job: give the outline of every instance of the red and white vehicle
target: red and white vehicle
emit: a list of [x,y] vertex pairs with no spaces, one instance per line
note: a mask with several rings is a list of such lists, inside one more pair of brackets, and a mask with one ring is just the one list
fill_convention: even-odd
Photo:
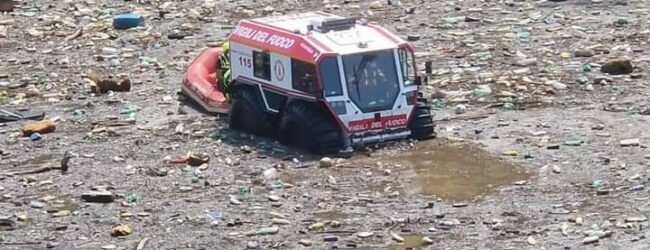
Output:
[[[432,138],[435,134],[430,109],[418,90],[419,86],[412,46],[383,28],[361,20],[349,19],[322,12],[310,12],[301,14],[267,17],[240,21],[228,38],[232,79],[231,88],[232,97],[229,103],[222,101],[214,105],[228,110],[231,127],[237,128],[260,134],[276,133],[280,140],[319,153],[332,153],[338,151],[349,151],[355,145],[409,137],[419,139]],[[194,95],[194,100],[210,100],[209,94]],[[192,86],[186,77],[185,85]],[[186,92],[190,88],[183,86]]]

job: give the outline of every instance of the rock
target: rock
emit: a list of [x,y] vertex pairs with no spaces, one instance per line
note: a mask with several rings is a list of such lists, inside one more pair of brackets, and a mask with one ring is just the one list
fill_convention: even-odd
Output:
[[598,189],[596,192],[597,195],[608,195],[611,191],[612,190],[606,189]]
[[44,204],[40,202],[36,201],[30,201],[29,206],[33,208],[40,209],[44,207]]
[[527,239],[527,241],[529,245],[533,245],[533,246],[537,244],[536,240],[531,236],[528,236]]
[[393,232],[390,233],[392,239],[398,242],[404,242],[404,238]]
[[467,107],[463,104],[458,104],[455,108],[455,110],[454,108],[456,114],[463,114],[467,111]]
[[633,139],[625,139],[620,141],[620,146],[624,147],[635,146],[639,146],[640,144],[640,140],[637,138]]
[[584,141],[578,140],[568,140],[570,141],[566,141],[565,140],[564,145],[569,146],[581,146],[583,142]]
[[323,240],[326,242],[334,242],[338,241],[338,237],[336,236],[327,236],[323,237]]
[[422,243],[425,245],[433,244],[434,241],[430,238],[426,236],[422,237]]
[[119,224],[115,226],[114,226],[111,231],[111,236],[115,237],[122,236],[126,236],[131,234],[132,232],[132,230],[130,226],[125,224]]
[[555,165],[553,165],[552,168],[552,172],[558,174],[562,173],[561,172],[561,170],[559,166]]
[[49,241],[47,241],[46,244],[46,248],[50,249],[58,247],[60,244],[59,242]]
[[607,62],[603,65],[601,67],[601,72],[610,74],[611,75],[616,75],[629,74],[633,72],[633,67],[630,60],[628,59],[615,59]]
[[271,227],[263,228],[261,228],[257,230],[248,232],[246,234],[247,236],[260,235],[273,235],[278,233],[279,231],[279,227],[275,226]]
[[513,150],[509,150],[511,151],[504,151],[502,154],[502,155],[507,156],[517,156],[518,154],[518,152]]
[[392,170],[388,169],[385,169],[383,173],[385,177],[386,176],[390,176],[392,174]]
[[328,168],[334,166],[334,160],[328,157],[323,157],[319,162],[319,167],[324,168]]
[[358,234],[357,232],[357,237],[362,238],[367,238],[372,236],[375,234],[372,232],[359,232]]
[[562,90],[567,89],[567,85],[557,81],[552,81],[548,83],[555,89],[558,90]]
[[14,221],[8,218],[0,218],[0,231],[11,231],[16,229],[17,227],[17,223]]
[[255,250],[260,249],[260,243],[257,241],[248,241],[247,244],[247,249],[251,250]]
[[17,220],[21,222],[25,222],[29,219],[27,215],[25,214],[20,214],[16,216]]
[[383,7],[383,3],[382,5],[381,1],[373,1],[375,2],[371,2],[368,6],[368,8],[372,10],[381,9]]
[[206,153],[198,154],[199,155],[191,153],[186,157],[188,157],[187,161],[188,165],[197,167],[207,163],[210,161],[209,157]]
[[[127,92],[131,90],[131,82],[129,78],[124,75],[120,75],[116,77],[110,75],[102,79],[95,71],[91,71],[86,79],[85,79],[89,84],[91,88],[91,92],[98,94],[104,94],[110,91],[119,92]],[[129,110],[125,109],[123,114],[128,114],[127,111],[134,112],[134,110]]]
[[114,201],[115,197],[110,191],[92,191],[84,194],[80,197],[86,202],[99,203],[109,203]]
[[525,67],[532,66],[537,64],[537,59],[535,58],[526,58],[513,63],[513,66]]
[[590,50],[586,49],[584,50],[577,50],[574,52],[574,56],[577,57],[593,57],[595,54],[593,50]]
[[316,222],[318,223],[314,223],[308,226],[308,230],[311,231],[319,231],[324,230],[324,225],[325,227],[324,223]]
[[276,202],[280,201],[280,197],[276,195],[270,195],[266,197],[270,200],[268,201]]
[[605,85],[614,81],[611,77],[603,76],[596,76],[595,78],[594,76],[593,83],[596,84]]
[[314,243],[311,240],[307,239],[301,239],[299,242],[300,245],[306,246],[310,246]]
[[71,211],[67,210],[61,210],[61,211],[53,213],[52,216],[53,217],[63,217],[67,216],[71,214]]
[[241,201],[238,200],[236,196],[233,195],[229,197],[229,203],[233,205],[240,205],[242,204]]
[[421,36],[417,34],[411,34],[407,35],[407,40],[412,42],[420,40],[420,38]]
[[457,208],[466,207],[469,205],[466,203],[454,203],[453,205],[452,203],[452,207]]
[[563,223],[561,226],[561,232],[563,236],[568,236],[569,232],[568,230],[569,228],[569,224],[567,223]]
[[648,218],[646,217],[627,217],[629,218],[625,218],[625,222],[637,223],[638,222],[644,222],[648,220]]
[[45,134],[45,133],[49,133],[55,131],[56,125],[53,120],[45,119],[47,120],[43,120],[35,122],[31,122],[23,126],[22,130],[23,136],[30,136],[34,133]]
[[290,221],[286,219],[274,218],[273,217],[272,222],[273,224],[284,225],[289,225],[290,223]]
[[599,237],[597,236],[590,236],[585,238],[584,238],[582,242],[584,244],[590,244],[595,243],[599,241]]

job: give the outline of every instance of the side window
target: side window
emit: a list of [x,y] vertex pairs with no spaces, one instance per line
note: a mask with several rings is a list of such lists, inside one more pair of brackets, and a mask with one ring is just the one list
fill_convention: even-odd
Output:
[[329,57],[322,60],[319,66],[320,74],[324,93],[324,97],[335,96],[343,95],[337,58],[333,57]]
[[291,59],[292,68],[291,66],[292,74],[292,89],[299,90],[305,92],[312,92],[316,90],[315,78],[315,68],[313,64],[307,63],[299,60]]
[[254,76],[269,81],[271,80],[270,53],[266,52],[253,51]]
[[414,66],[413,64],[414,60],[413,56],[411,52],[405,49],[399,49],[399,56],[404,84],[406,87],[415,83],[415,77]]

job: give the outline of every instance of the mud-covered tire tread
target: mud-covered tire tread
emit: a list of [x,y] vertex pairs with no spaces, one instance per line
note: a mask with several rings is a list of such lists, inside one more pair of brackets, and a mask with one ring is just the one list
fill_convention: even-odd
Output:
[[[281,141],[303,148],[313,153],[324,154],[337,153],[341,146],[340,131],[327,116],[327,114],[321,111],[314,106],[301,103],[295,103],[288,106],[280,124],[280,135]],[[306,137],[304,138],[292,138],[297,137]]]
[[268,122],[264,120],[265,115],[257,103],[254,92],[250,89],[246,88],[238,88],[233,95],[233,102],[229,111],[229,124],[230,128],[236,129],[259,135],[264,135],[268,134]]
[[433,116],[431,113],[430,107],[426,104],[428,99],[424,98],[418,98],[418,102],[417,102],[415,107],[414,116],[409,125],[409,127],[411,130],[411,138],[420,140],[424,139],[428,139],[436,137],[435,129],[435,125],[433,123]]

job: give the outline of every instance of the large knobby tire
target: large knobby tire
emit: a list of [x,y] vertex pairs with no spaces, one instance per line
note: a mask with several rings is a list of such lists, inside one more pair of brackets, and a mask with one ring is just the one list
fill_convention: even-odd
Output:
[[436,137],[435,129],[435,125],[433,123],[433,117],[430,108],[426,103],[427,100],[423,98],[419,98],[415,106],[414,116],[411,120],[409,127],[411,131],[411,138],[419,140],[431,139]]
[[264,113],[257,104],[257,98],[255,98],[255,93],[251,90],[247,88],[240,88],[235,91],[229,111],[229,127],[232,129],[236,129],[259,135],[266,135],[268,132],[268,123],[265,119],[265,115]]
[[337,153],[341,148],[341,135],[335,124],[329,118],[327,113],[317,109],[315,105],[311,105],[299,103],[295,103],[287,107],[286,111],[281,120],[279,137],[282,142],[287,143],[317,154],[326,154]]

